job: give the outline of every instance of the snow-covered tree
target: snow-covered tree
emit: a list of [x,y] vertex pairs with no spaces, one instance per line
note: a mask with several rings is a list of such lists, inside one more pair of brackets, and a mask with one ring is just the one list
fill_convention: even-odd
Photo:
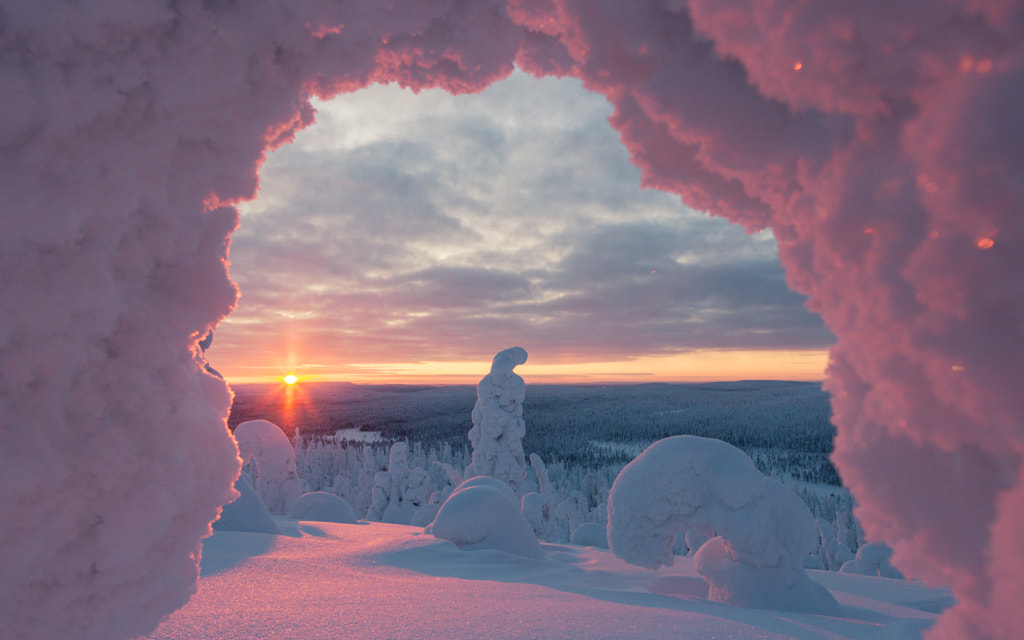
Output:
[[861,546],[858,550],[855,558],[844,563],[839,572],[898,579],[903,579],[903,574],[889,563],[893,553],[893,549],[882,543],[868,543]]
[[692,529],[714,531],[718,535],[702,545],[694,557],[694,566],[709,584],[709,600],[740,606],[810,612],[828,615],[838,614],[839,606],[826,589],[808,579],[803,565],[804,557],[816,548],[817,536],[814,520],[805,504],[789,489],[760,473],[747,455],[725,442],[693,436],[675,436],[654,443],[620,472],[613,485],[609,500],[609,542],[613,553],[627,562],[653,569],[674,564],[673,548],[677,534]]
[[409,524],[417,510],[427,503],[427,472],[421,467],[410,469],[408,463],[408,445],[404,442],[397,442],[390,448],[390,458],[388,471],[379,471],[375,476],[372,502],[367,515],[367,520],[402,524]]
[[466,471],[466,477],[481,475],[494,477],[509,485],[519,498],[525,493],[526,463],[521,441],[525,433],[525,423],[522,417],[525,383],[513,370],[515,366],[526,363],[528,353],[520,347],[513,347],[498,353],[493,360],[490,373],[481,380],[477,387],[477,400],[472,412],[473,428],[468,432],[473,448],[472,461]]
[[282,430],[276,424],[263,420],[254,420],[240,423],[233,432],[243,464],[243,471],[251,480],[256,493],[272,513],[285,515],[291,505],[302,493],[302,483],[297,473],[294,449]]

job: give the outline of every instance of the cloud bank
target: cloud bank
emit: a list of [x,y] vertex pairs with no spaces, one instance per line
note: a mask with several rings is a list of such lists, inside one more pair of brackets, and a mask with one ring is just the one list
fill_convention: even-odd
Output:
[[211,358],[232,380],[256,367],[277,376],[285,365],[307,372],[338,371],[350,362],[487,361],[496,345],[513,338],[535,346],[543,362],[578,362],[670,354],[696,349],[825,349],[835,342],[819,317],[805,310],[804,299],[787,288],[771,232],[749,236],[738,226],[687,208],[668,193],[639,189],[640,174],[607,121],[612,105],[573,79],[534,79],[519,71],[479,94],[457,97],[438,89],[414,92],[380,84],[317,106],[317,125],[298,134],[294,143],[273,153],[262,167],[260,198],[241,207],[244,224],[232,235],[232,275],[244,293],[237,309],[219,329]]
[[0,543],[13,560],[0,568],[0,621],[13,637],[127,637],[147,631],[194,590],[197,542],[230,490],[239,463],[223,422],[229,399],[224,383],[205,374],[194,356],[196,341],[231,310],[236,294],[226,274],[226,242],[238,219],[233,203],[253,197],[263,156],[313,120],[309,101],[382,81],[471,93],[510,73],[515,62],[528,72],[573,75],[612,102],[614,125],[647,183],[754,230],[772,227],[790,286],[807,297],[837,338],[829,373],[839,431],[836,458],[844,480],[855,491],[867,534],[893,544],[896,562],[906,573],[953,584],[960,604],[944,615],[930,637],[1012,638],[1021,626],[1024,557],[1017,540],[1024,518],[1019,380],[1024,379],[1021,228],[1024,58],[1024,8],[1011,0],[912,3],[685,0],[630,2],[566,0],[243,3],[151,0],[45,4],[4,0],[0,2],[0,273],[1,512]]

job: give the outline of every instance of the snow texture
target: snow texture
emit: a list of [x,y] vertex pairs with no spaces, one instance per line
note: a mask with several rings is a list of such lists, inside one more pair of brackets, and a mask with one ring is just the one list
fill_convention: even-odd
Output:
[[272,514],[285,515],[291,506],[302,494],[302,485],[297,473],[294,449],[282,430],[271,422],[264,420],[252,420],[240,424],[234,429],[234,434],[245,470],[253,480],[253,488]]
[[408,443],[398,442],[391,445],[388,471],[378,472],[375,477],[371,504],[366,520],[399,524],[410,524],[413,515],[428,502],[427,489],[428,473],[421,467],[409,469],[408,458]]
[[539,559],[543,557],[540,545],[531,527],[520,511],[517,501],[506,492],[488,483],[479,482],[468,486],[464,483],[458,487],[441,507],[429,531],[434,537],[451,541],[460,549],[469,550],[492,549],[530,558]]
[[237,498],[224,506],[219,518],[211,524],[214,531],[228,531],[279,534],[279,529],[267,507],[243,475],[235,482],[234,487],[240,493]]
[[452,495],[462,490],[474,487],[486,487],[491,488],[501,493],[514,503],[519,503],[519,500],[508,485],[493,477],[489,476],[475,476],[466,479],[453,490]]
[[844,562],[839,570],[843,573],[852,573],[860,575],[875,576],[896,579],[903,579],[903,574],[891,565],[890,560],[893,552],[891,548],[881,543],[867,543],[859,548],[854,559]]
[[301,495],[289,508],[288,517],[299,520],[310,521],[352,524],[358,521],[355,511],[344,499],[327,492],[312,492]]
[[425,528],[431,524],[435,519],[441,505],[437,503],[430,503],[422,506],[414,513],[409,524],[413,526]]
[[590,546],[605,549],[609,549],[606,527],[596,523],[582,523],[573,532],[570,541],[571,544],[581,546]]
[[696,569],[709,582],[709,600],[739,606],[810,612],[832,615],[838,612],[838,605],[825,589],[809,580],[803,566],[804,557],[815,549],[817,536],[814,520],[805,504],[789,489],[760,473],[745,453],[722,441],[691,436],[677,436],[657,441],[627,465],[615,480],[609,498],[608,538],[612,552],[627,562],[651,569],[673,565],[676,535],[692,529],[717,533],[693,556]]
[[263,157],[313,121],[312,95],[326,98],[376,82],[471,93],[511,73],[514,64],[533,74],[575,75],[615,106],[611,120],[643,173],[644,185],[678,194],[689,206],[724,216],[748,229],[772,228],[788,280],[837,336],[828,373],[838,431],[834,459],[857,501],[866,536],[893,544],[895,564],[910,575],[954,586],[959,604],[940,619],[930,638],[1016,638],[1024,624],[1024,549],[1018,539],[1024,524],[1024,393],[1024,259],[1020,177],[1024,172],[1024,9],[1018,0],[772,2],[705,0],[499,0],[468,3],[370,0],[233,3],[192,0],[104,0],[60,4],[0,0],[0,244],[0,514],[0,547],[9,552],[0,568],[0,626],[13,638],[123,638],[145,632],[194,592],[199,541],[232,493],[239,462],[224,423],[231,399],[225,383],[204,372],[196,345],[232,308],[238,295],[228,276],[227,242],[239,219],[235,203],[255,197]]
[[674,567],[653,572],[623,563],[607,550],[544,544],[545,559],[541,561],[493,551],[466,552],[408,527],[375,522],[359,526],[324,523],[305,534],[300,526],[290,535],[277,537],[219,531],[204,543],[199,594],[150,636],[149,640],[254,640],[337,640],[416,640],[435,637],[456,640],[709,640],[912,640],[937,617],[935,612],[952,601],[948,590],[933,589],[912,581],[896,581],[830,572],[811,572],[812,578],[825,584],[844,607],[840,617],[721,606],[706,600],[706,585],[687,558],[681,558]]
[[509,485],[518,496],[525,494],[526,462],[521,442],[525,432],[525,423],[522,417],[525,383],[513,370],[515,366],[526,363],[528,353],[520,347],[513,347],[498,353],[493,359],[490,373],[481,380],[477,387],[477,400],[472,412],[473,428],[468,432],[473,449],[472,462],[464,473],[468,477],[477,475],[492,476]]

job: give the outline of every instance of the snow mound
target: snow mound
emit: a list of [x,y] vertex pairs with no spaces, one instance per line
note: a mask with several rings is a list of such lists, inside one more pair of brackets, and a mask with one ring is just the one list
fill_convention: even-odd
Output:
[[869,543],[861,546],[858,550],[855,558],[844,563],[840,568],[840,572],[871,576],[876,576],[895,579],[903,579],[903,574],[897,569],[891,565],[890,560],[893,554],[893,549],[882,543]]
[[312,492],[300,496],[291,506],[288,512],[290,518],[307,521],[328,522],[351,524],[356,523],[358,519],[354,511],[347,501],[335,495],[325,492]]
[[453,490],[452,495],[462,490],[478,486],[489,487],[499,491],[514,503],[519,503],[520,501],[510,487],[506,484],[497,479],[490,476],[475,476],[465,480]]
[[240,476],[236,481],[234,487],[240,494],[238,498],[224,506],[219,518],[211,524],[214,531],[231,531],[276,534],[280,533],[278,527],[265,504],[259,497],[244,476]]
[[656,442],[623,469],[613,484],[609,498],[609,543],[615,555],[630,563],[653,569],[674,564],[673,550],[677,534],[692,529],[717,535],[702,546],[694,558],[696,568],[709,584],[709,600],[740,606],[820,613],[828,616],[839,612],[838,604],[824,588],[810,581],[803,567],[803,558],[816,548],[817,534],[814,519],[802,501],[784,486],[760,473],[746,454],[725,442],[693,436],[676,436]]
[[570,540],[570,544],[580,546],[587,546],[605,549],[609,548],[607,537],[606,527],[596,523],[588,523],[580,524],[573,532]]
[[234,435],[244,465],[248,465],[248,472],[253,479],[254,489],[272,513],[285,514],[291,505],[302,494],[301,481],[297,474],[294,449],[283,432],[277,425],[265,420],[252,420],[240,424],[235,428]]
[[412,517],[410,523],[411,526],[421,527],[425,528],[433,522],[442,505],[435,503],[430,503],[419,508]]
[[494,549],[529,558],[542,559],[543,555],[538,541],[530,525],[523,516],[516,503],[497,487],[480,484],[467,487],[460,486],[441,507],[431,527],[431,532],[435,537],[453,542],[462,550]]

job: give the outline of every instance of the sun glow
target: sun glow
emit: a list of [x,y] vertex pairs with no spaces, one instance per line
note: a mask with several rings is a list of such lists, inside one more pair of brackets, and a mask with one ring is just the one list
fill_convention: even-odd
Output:
[[293,385],[300,379],[293,374],[288,374],[281,379],[288,385]]

